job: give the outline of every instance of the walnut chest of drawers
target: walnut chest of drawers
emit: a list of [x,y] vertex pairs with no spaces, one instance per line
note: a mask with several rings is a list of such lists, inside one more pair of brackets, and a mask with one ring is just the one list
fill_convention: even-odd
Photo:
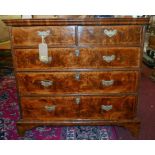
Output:
[[[136,113],[138,100],[138,91],[140,75],[141,57],[143,48],[144,26],[150,22],[148,18],[107,18],[103,19],[85,19],[81,20],[77,19],[72,20],[62,19],[30,19],[4,20],[5,23],[10,26],[10,32],[11,36],[13,60],[16,77],[19,99],[21,114],[21,119],[16,123],[20,134],[24,134],[25,130],[38,126],[77,125],[114,125],[123,126],[129,129],[134,135],[138,134],[140,122],[136,117]],[[48,34],[44,40],[48,46],[48,61],[43,61],[39,59],[39,51],[38,46],[42,41],[42,37],[38,33]]]

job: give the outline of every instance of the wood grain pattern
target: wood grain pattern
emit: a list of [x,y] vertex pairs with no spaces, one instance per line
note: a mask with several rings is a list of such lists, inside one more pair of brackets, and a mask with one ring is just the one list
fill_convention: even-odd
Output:
[[50,31],[50,35],[45,38],[46,42],[49,46],[56,45],[62,46],[67,44],[68,45],[74,45],[75,43],[75,27],[73,26],[62,27],[58,26],[54,27],[49,27],[47,26],[43,27],[37,26],[39,27],[13,27],[12,30],[12,41],[15,47],[16,46],[38,46],[39,43],[41,43],[41,38],[42,37],[38,36],[38,31],[45,31],[49,30]]
[[[22,114],[23,119],[36,119],[34,120],[45,119],[43,120],[48,119],[65,118],[76,118],[78,117],[79,105],[75,103],[75,98],[73,97],[59,97],[55,98],[47,97],[38,97],[40,98],[32,97],[25,97],[21,98]],[[51,111],[48,111],[46,108],[46,106],[51,107],[51,106],[55,106],[55,110]]]
[[[46,72],[42,73],[34,73],[36,72],[30,73],[17,73],[17,78],[19,86],[19,91],[22,95],[26,95],[39,94],[37,95],[45,94],[49,94],[76,93],[91,93],[89,94],[96,93],[119,93],[136,92],[137,90],[138,76],[138,72],[136,71],[112,71],[110,72],[79,72],[80,76],[80,78],[78,81],[75,77],[77,73],[78,72],[56,72],[50,73]],[[53,84],[47,88],[41,85],[41,80],[48,80],[53,82]],[[102,80],[108,81],[113,80],[114,80],[114,84],[110,86],[105,86],[102,84]]]
[[[119,97],[114,96],[104,97],[97,96],[93,97],[81,97],[80,110],[80,116],[83,118],[88,118],[90,117],[95,119],[96,118],[103,118],[106,120],[112,120],[127,119],[131,119],[133,118],[135,114],[135,110],[136,102],[137,100],[135,96],[117,96]],[[112,109],[111,109],[107,111],[102,109],[101,107],[102,105],[107,106],[112,106]]]
[[155,49],[155,36],[150,36],[149,39],[149,45],[148,46],[154,49]]
[[[140,75],[140,63],[142,55],[144,36],[144,25],[149,24],[149,18],[109,18],[95,19],[37,19],[3,20],[7,25],[12,26],[10,30],[12,45],[12,52],[18,88],[19,88],[18,94],[21,100],[21,119],[16,123],[20,134],[23,134],[27,130],[37,126],[78,125],[115,125],[127,127],[134,135],[138,135],[140,123],[136,118],[136,113],[138,88]],[[38,60],[38,44],[41,43],[41,39],[36,32],[41,31],[45,31],[50,29],[51,33],[46,39],[49,49],[49,56],[52,56],[52,62],[48,64],[44,64]],[[108,31],[116,30],[116,35],[108,37],[104,32],[105,28]],[[103,58],[112,56],[115,55],[115,59],[110,62],[106,62]],[[75,56],[75,49],[79,49],[80,53],[79,56]],[[48,85],[46,87],[42,85]]]
[[[140,26],[92,26],[80,26],[78,27],[79,45],[89,44],[92,45],[120,45],[118,46],[124,45],[128,45],[137,46],[141,44],[142,27]],[[115,30],[117,31],[116,35],[112,36],[113,37],[108,37],[104,32],[104,30],[112,31]]]
[[107,25],[148,25],[150,19],[148,18],[104,18],[100,19],[96,18],[93,19],[88,18],[84,19],[11,19],[3,20],[7,25],[14,26],[48,26],[56,26],[73,25]]
[[[75,51],[77,49],[67,48],[50,48],[49,51],[49,57],[52,57],[52,61],[50,63],[46,64],[40,61],[39,58],[38,49],[15,49],[14,52],[15,58],[15,62],[17,67],[17,71],[18,69],[29,70],[37,70],[44,69],[49,70],[56,69],[60,69],[89,68],[97,69],[102,68],[138,68],[140,63],[140,48],[133,47],[129,48],[120,48],[116,47],[118,48],[79,48],[79,56],[76,56]],[[115,56],[114,60],[110,62],[106,62],[103,58],[103,56],[110,57],[114,55]]]
[[[26,120],[51,120],[55,119],[60,120],[64,120],[69,118],[73,119],[86,119],[90,118],[97,119],[113,120],[126,119],[130,119],[134,117],[134,112],[136,104],[137,97],[135,96],[110,96],[112,97],[104,96],[80,96],[80,101],[78,105],[76,102],[76,98],[78,97],[22,97],[21,99],[22,111],[22,118]],[[112,105],[112,109],[111,110],[107,111],[101,109],[101,105]],[[53,111],[47,111],[45,107],[46,106],[52,106],[52,105],[56,106],[55,110]]]

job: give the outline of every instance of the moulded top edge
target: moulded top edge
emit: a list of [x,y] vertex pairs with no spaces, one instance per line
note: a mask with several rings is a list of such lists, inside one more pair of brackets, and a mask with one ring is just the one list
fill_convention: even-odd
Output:
[[65,26],[70,25],[148,25],[150,20],[150,18],[94,18],[76,19],[59,19],[61,18],[54,19],[50,18],[48,19],[6,19],[2,21],[5,23],[9,26],[49,26],[51,25],[56,26],[67,25]]

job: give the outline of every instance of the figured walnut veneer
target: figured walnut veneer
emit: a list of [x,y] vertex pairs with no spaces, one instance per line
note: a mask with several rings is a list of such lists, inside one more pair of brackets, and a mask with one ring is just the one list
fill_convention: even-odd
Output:
[[[88,118],[99,119],[101,118],[107,120],[129,119],[133,118],[135,113],[134,113],[136,102],[136,96],[110,96],[112,97],[106,96],[78,96],[80,99],[80,104],[76,104],[76,96],[72,97],[23,97],[21,98],[22,114],[23,117],[28,120],[34,119],[35,120],[49,120],[60,120],[69,118],[80,119],[84,119]],[[108,111],[102,109],[101,106],[103,105],[112,105],[112,109]],[[47,111],[46,106],[50,107],[51,106],[55,106],[55,110],[53,111]]]
[[[141,39],[142,27],[140,26],[82,26],[80,27],[79,25],[78,29],[79,45],[88,44],[96,45],[96,46],[100,44],[101,45],[117,45],[121,46],[122,45],[126,45],[137,46],[141,44]],[[107,31],[113,30],[111,31],[115,30],[117,34],[112,37],[107,36],[104,32],[104,30],[109,30]]]
[[12,30],[12,41],[15,47],[16,46],[39,46],[37,45],[41,42],[41,38],[38,34],[38,31],[50,31],[49,37],[48,35],[46,38],[46,44],[47,42],[48,46],[53,45],[58,45],[56,44],[63,45],[74,45],[75,43],[75,28],[74,26],[62,27],[59,26],[55,27],[42,27],[38,26],[40,27],[14,27]]
[[[112,71],[110,72],[78,72],[80,79],[78,80],[77,81],[76,76],[77,72],[62,72],[44,73],[46,72],[40,73],[17,73],[17,81],[19,85],[19,91],[22,95],[26,95],[37,94],[39,95],[44,94],[52,95],[51,94],[75,93],[91,93],[89,94],[96,93],[119,93],[136,92],[137,90],[138,76],[138,72],[136,71],[124,71],[126,72],[118,71]],[[47,87],[41,85],[41,81],[46,81],[44,80],[48,80],[52,82],[52,85]],[[113,80],[114,82],[111,86],[107,86],[102,83],[102,80],[106,81],[110,81]]]
[[[5,23],[10,26],[10,32],[12,47],[13,62],[14,66],[17,84],[20,107],[21,117],[17,124],[19,134],[23,135],[26,130],[39,126],[82,125],[114,125],[123,126],[129,129],[133,135],[137,136],[140,128],[140,122],[136,117],[138,98],[138,91],[140,75],[142,51],[143,51],[144,35],[145,30],[144,26],[149,23],[149,18],[117,18],[91,19],[88,18],[84,19],[24,19],[4,20]],[[41,38],[38,34],[38,31],[50,31],[49,35],[44,39],[48,46],[48,56],[52,59],[47,63],[39,61],[38,43],[41,43]]]
[[[47,64],[44,63],[39,60],[38,53],[38,49],[15,49],[14,51],[15,55],[14,55],[16,60],[15,63],[17,68],[15,69],[20,70],[38,70],[43,69],[49,70],[58,69],[62,69],[87,68],[91,69],[92,68],[96,69],[101,68],[99,69],[106,68],[130,68],[128,67],[138,68],[140,64],[140,48],[136,47],[124,48],[119,47],[115,48],[79,48],[79,57],[78,55],[77,57],[75,53],[77,49],[73,48],[50,48],[49,51],[49,57],[52,57],[52,61]],[[106,62],[103,58],[103,56],[112,56],[115,55],[115,57],[114,61],[110,62]]]

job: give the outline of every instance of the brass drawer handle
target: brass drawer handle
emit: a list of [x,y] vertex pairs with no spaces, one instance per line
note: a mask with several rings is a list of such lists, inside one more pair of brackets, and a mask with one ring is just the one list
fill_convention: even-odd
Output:
[[102,57],[104,61],[107,61],[105,62],[109,63],[115,60],[116,56],[114,55],[110,55],[112,56],[104,56]]
[[101,109],[107,111],[108,111],[112,110],[113,106],[111,105],[101,105]]
[[77,72],[75,75],[75,78],[78,82],[80,79],[80,73]]
[[78,104],[80,104],[81,100],[80,97],[76,97],[75,99],[75,103]]
[[56,105],[51,105],[53,106],[45,106],[45,110],[49,112],[55,111]]
[[47,80],[44,80],[40,81],[41,85],[47,88],[48,87],[53,85],[53,81]]
[[46,30],[48,31],[38,31],[38,36],[42,37],[42,39],[43,39],[48,36],[49,36],[50,32],[50,30]]
[[112,37],[116,35],[117,34],[117,30],[112,30],[104,29],[104,34],[108,36],[108,37]]
[[75,52],[75,56],[78,57],[79,57],[80,53],[79,49],[76,49]]
[[114,80],[102,80],[102,85],[105,86],[112,86],[114,84]]

